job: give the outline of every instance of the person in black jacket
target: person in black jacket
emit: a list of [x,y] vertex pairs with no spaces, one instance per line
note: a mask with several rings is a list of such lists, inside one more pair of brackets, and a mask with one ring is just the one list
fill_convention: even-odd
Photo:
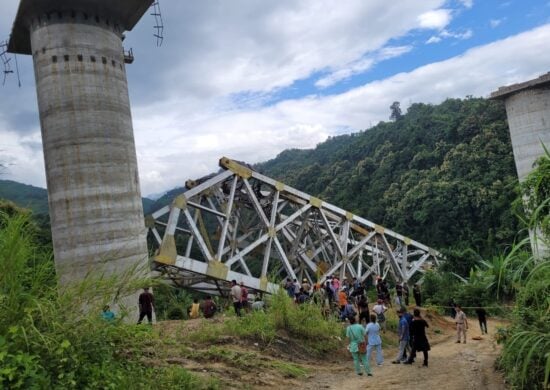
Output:
[[425,329],[429,327],[428,323],[421,317],[419,309],[414,309],[414,315],[412,323],[410,329],[411,334],[413,338],[413,348],[408,360],[403,364],[412,364],[416,356],[416,351],[422,351],[424,358],[423,366],[428,366],[428,351],[431,349],[427,338],[425,333]]

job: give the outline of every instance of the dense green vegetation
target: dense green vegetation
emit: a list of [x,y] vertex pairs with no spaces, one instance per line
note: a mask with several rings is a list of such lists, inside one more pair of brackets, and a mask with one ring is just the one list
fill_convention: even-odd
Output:
[[12,206],[3,204],[0,214],[0,312],[0,388],[21,389],[117,389],[121,388],[138,389],[162,388],[185,389],[215,388],[215,382],[201,380],[180,367],[164,367],[146,363],[158,353],[159,338],[150,327],[130,325],[121,322],[111,323],[100,319],[100,308],[117,294],[121,296],[137,290],[142,283],[151,283],[129,275],[109,278],[98,276],[58,291],[49,247],[38,242],[36,235],[40,230],[25,212],[21,212]]
[[482,254],[496,253],[514,240],[518,230],[518,223],[511,205],[517,197],[517,181],[504,107],[498,102],[472,98],[467,100],[449,99],[439,105],[414,104],[395,122],[382,122],[370,129],[359,133],[333,137],[311,150],[287,150],[272,160],[255,167],[268,175],[426,244],[439,249],[452,247],[460,249],[471,248]]

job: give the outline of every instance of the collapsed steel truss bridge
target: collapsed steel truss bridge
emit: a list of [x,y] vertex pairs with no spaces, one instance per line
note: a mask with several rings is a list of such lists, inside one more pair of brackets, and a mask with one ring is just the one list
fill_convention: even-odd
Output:
[[166,206],[146,217],[146,225],[158,247],[152,266],[178,286],[205,292],[226,295],[227,282],[234,279],[255,291],[272,292],[279,287],[275,281],[288,277],[322,282],[330,275],[353,277],[364,280],[370,276],[391,274],[395,280],[407,282],[414,275],[436,265],[442,257],[438,252],[420,243],[261,174],[245,164],[224,157],[220,159],[221,172],[195,181],[186,181],[186,191],[175,198],[170,206]]

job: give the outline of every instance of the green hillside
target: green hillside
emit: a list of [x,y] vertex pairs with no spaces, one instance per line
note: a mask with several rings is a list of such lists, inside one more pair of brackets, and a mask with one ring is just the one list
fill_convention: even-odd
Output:
[[455,247],[472,247],[482,253],[490,253],[499,246],[513,241],[518,227],[511,205],[517,197],[517,180],[504,107],[501,103],[478,98],[449,99],[439,105],[413,104],[405,115],[393,122],[382,122],[368,130],[353,134],[332,137],[311,150],[288,150],[281,153],[276,158],[255,166],[259,171],[295,187],[436,248]]
[[36,214],[48,214],[48,197],[46,189],[9,180],[0,180],[0,199],[6,199],[11,201],[21,207],[31,209]]
[[[9,180],[0,180],[0,199],[5,199],[11,201],[17,205],[32,210],[34,214],[45,215],[49,214],[48,205],[48,195],[46,189]],[[149,212],[151,206],[155,203],[153,200],[146,198],[142,198],[142,201],[145,215]]]

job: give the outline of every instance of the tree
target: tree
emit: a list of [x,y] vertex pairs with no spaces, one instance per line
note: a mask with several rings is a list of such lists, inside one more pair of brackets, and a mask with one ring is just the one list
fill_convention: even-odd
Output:
[[396,101],[394,101],[390,107],[391,112],[390,119],[390,120],[395,121],[400,120],[403,116],[400,106],[400,102]]

